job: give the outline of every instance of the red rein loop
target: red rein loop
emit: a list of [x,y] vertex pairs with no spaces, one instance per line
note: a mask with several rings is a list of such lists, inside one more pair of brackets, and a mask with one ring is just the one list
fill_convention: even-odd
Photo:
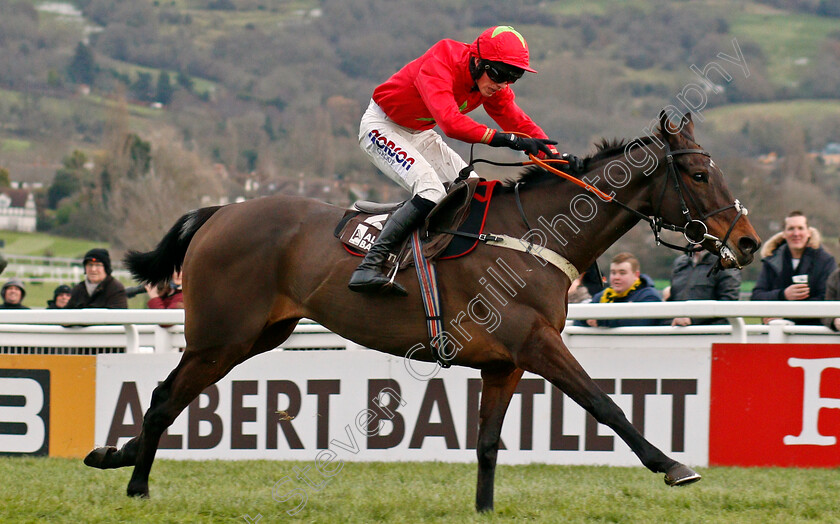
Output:
[[588,191],[593,193],[603,200],[609,202],[613,200],[613,196],[607,194],[593,186],[588,184],[581,180],[569,174],[548,165],[548,162],[561,163],[568,164],[569,161],[557,159],[542,160],[533,155],[528,154],[532,162],[527,162],[524,164],[535,164],[544,169],[581,187]]
[[[593,186],[588,184],[581,180],[569,174],[550,166],[549,163],[557,163],[568,164],[568,160],[556,159],[552,159],[542,160],[529,153],[530,162],[524,162],[523,165],[536,165],[551,173],[563,178],[596,195],[604,201],[611,202],[614,197],[605,193]],[[532,138],[525,133],[513,132],[512,134],[528,138]]]

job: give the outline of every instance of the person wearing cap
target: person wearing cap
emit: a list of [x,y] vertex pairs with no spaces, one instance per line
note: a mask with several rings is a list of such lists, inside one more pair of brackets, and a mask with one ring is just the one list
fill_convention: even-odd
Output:
[[97,308],[125,309],[128,307],[125,289],[122,283],[112,277],[110,256],[107,250],[100,248],[94,248],[87,252],[82,260],[85,272],[85,279],[73,287],[70,298],[67,304],[66,309]]
[[70,286],[62,284],[55,288],[53,300],[47,300],[47,309],[60,309],[65,308],[70,299],[72,290]]
[[0,290],[3,302],[0,306],[0,309],[31,309],[22,304],[26,294],[25,287],[22,281],[16,278],[12,278],[4,284]]
[[[482,143],[495,147],[505,147],[543,157],[557,157],[556,143],[516,104],[511,85],[528,72],[537,73],[529,65],[529,48],[523,36],[510,26],[496,26],[485,30],[471,45],[446,38],[435,44],[421,56],[409,63],[375,89],[370,103],[361,120],[359,135],[360,146],[383,173],[412,194],[412,198],[393,213],[364,259],[352,275],[349,285],[350,290],[363,293],[386,291],[403,296],[408,294],[396,283],[390,285],[381,268],[389,253],[397,250],[410,232],[422,223],[435,204],[445,196],[444,182],[453,182],[468,165],[433,129],[437,125],[446,136],[471,144]],[[498,126],[501,131],[479,123],[466,115],[481,105]],[[566,155],[571,164],[578,165],[577,157]]]

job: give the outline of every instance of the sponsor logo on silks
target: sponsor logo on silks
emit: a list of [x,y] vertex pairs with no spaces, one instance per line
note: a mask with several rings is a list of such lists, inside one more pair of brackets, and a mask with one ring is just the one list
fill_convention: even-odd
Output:
[[379,154],[393,163],[400,165],[408,171],[415,162],[414,157],[409,157],[407,152],[403,150],[377,130],[372,130],[368,135],[371,141],[378,149]]
[[370,228],[363,224],[359,224],[348,242],[349,243],[356,246],[362,250],[369,251],[376,239],[377,235],[369,233]]

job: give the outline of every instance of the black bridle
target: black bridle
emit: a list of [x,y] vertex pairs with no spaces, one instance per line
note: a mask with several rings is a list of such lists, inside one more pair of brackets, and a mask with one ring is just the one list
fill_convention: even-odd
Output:
[[[674,156],[689,154],[699,154],[710,158],[710,154],[706,151],[701,149],[682,149],[673,151],[666,145],[666,153],[665,158],[667,166],[666,178],[653,217],[648,217],[634,210],[632,211],[650,224],[657,243],[673,249],[690,253],[700,250],[698,246],[707,240],[712,240],[722,257],[727,256],[734,258],[726,245],[733,230],[740,218],[748,215],[748,210],[736,198],[733,203],[702,215],[697,219],[692,218],[684,196],[683,186],[674,165]],[[661,213],[661,208],[664,201],[668,180],[672,180],[674,189],[679,198],[681,213],[685,220],[685,225],[677,226],[665,223]],[[736,210],[736,215],[722,239],[709,234],[705,221],[715,215],[733,208]],[[663,228],[682,233],[690,247],[677,246],[661,239],[660,233]],[[701,209],[693,193],[686,186],[685,191],[695,209]]]

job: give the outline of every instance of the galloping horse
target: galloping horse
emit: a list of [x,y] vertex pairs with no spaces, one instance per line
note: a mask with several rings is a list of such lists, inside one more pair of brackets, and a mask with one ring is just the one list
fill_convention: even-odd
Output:
[[[720,170],[694,140],[690,114],[675,125],[661,112],[657,133],[630,141],[601,145],[598,152],[584,161],[585,189],[537,167],[528,168],[516,188],[508,184],[494,195],[485,231],[530,240],[532,252],[510,250],[482,243],[468,256],[438,263],[438,277],[443,312],[463,311],[479,289],[477,281],[492,262],[504,256],[505,265],[525,282],[506,306],[500,324],[491,332],[467,317],[461,319],[460,330],[470,333],[450,363],[480,369],[482,378],[477,449],[478,469],[476,508],[481,511],[493,510],[493,484],[502,423],[511,398],[525,370],[542,376],[619,435],[650,471],[664,473],[667,485],[686,485],[701,478],[690,468],[670,458],[645,439],[610,398],[600,390],[568,350],[561,337],[567,314],[566,294],[574,271],[563,271],[534,254],[558,253],[579,271],[588,267],[615,241],[642,219],[650,222],[656,235],[663,226],[683,232],[690,241],[721,256],[721,267],[739,267],[750,263],[761,242],[746,216],[746,209],[730,194]],[[85,459],[86,465],[102,469],[135,466],[126,490],[130,496],[148,496],[148,478],[161,435],[193,399],[243,361],[280,345],[291,335],[301,317],[313,319],[339,335],[367,347],[402,357],[419,341],[428,340],[418,281],[405,271],[397,277],[411,297],[373,296],[349,292],[347,282],[358,261],[333,240],[333,230],[345,210],[315,200],[280,195],[226,206],[199,209],[182,216],[151,253],[129,253],[127,262],[136,279],[152,283],[168,280],[174,269],[183,266],[186,350],[170,375],[155,389],[139,435],[119,449],[111,446],[94,449]],[[431,353],[417,352],[411,358],[433,361]]]

